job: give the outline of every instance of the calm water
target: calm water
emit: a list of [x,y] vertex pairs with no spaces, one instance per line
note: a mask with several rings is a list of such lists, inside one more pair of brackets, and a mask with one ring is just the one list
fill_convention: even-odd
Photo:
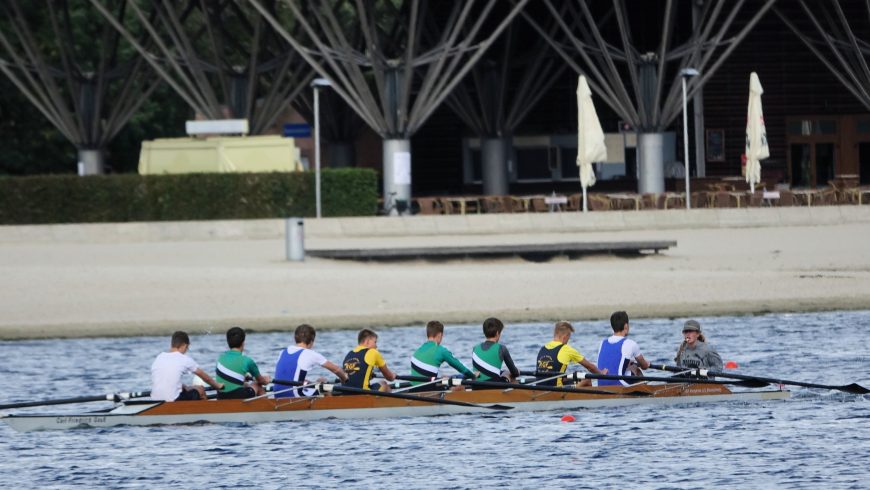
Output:
[[[698,488],[713,486],[868,488],[870,470],[870,397],[799,389],[790,401],[674,407],[638,407],[574,412],[576,423],[560,423],[561,412],[517,413],[381,420],[324,421],[245,425],[215,425],[19,433],[0,423],[0,479],[6,487],[169,487],[192,488],[253,486],[264,488],[294,487],[399,488],[589,487]],[[724,359],[739,362],[740,372],[831,384],[857,382],[870,387],[870,355],[865,351],[870,325],[870,311],[742,317],[700,318],[705,331]],[[7,380],[0,402],[97,394],[109,392],[148,389],[150,362],[168,343],[168,338],[141,338],[0,342],[6,360],[0,367],[0,377]],[[669,362],[680,339],[681,320],[633,320],[632,335],[649,361]],[[531,369],[537,350],[551,335],[551,326],[542,324],[508,325],[503,338],[521,369]],[[421,327],[381,329],[379,345],[388,363],[402,374],[408,372],[408,356],[425,336]],[[279,349],[292,341],[292,334],[249,334],[248,353],[270,374]],[[471,345],[481,340],[480,326],[448,326],[444,344],[469,365]],[[591,358],[610,327],[602,322],[579,322],[572,344]],[[336,362],[355,344],[356,332],[320,332],[316,348]],[[210,366],[225,344],[222,332],[193,337],[191,355],[201,364]],[[52,412],[101,408],[101,403],[51,408]]]

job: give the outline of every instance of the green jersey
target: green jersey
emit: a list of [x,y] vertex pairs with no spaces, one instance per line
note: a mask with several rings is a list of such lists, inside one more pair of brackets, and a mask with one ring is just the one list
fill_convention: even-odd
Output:
[[[432,378],[437,377],[440,366],[445,362],[452,367],[464,375],[470,376],[473,373],[451,353],[448,349],[438,344],[434,341],[427,341],[416,350],[411,359],[411,374],[414,376],[420,376]],[[415,385],[421,382],[411,382]]]
[[228,350],[221,354],[218,359],[216,365],[216,382],[225,384],[221,392],[229,392],[244,386],[245,377],[249,374],[255,378],[260,375],[259,369],[254,361],[249,357],[244,355],[241,351],[235,350]]

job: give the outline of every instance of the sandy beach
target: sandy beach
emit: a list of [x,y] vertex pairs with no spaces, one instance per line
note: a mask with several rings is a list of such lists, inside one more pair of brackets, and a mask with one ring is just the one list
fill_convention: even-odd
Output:
[[492,315],[509,322],[602,319],[621,308],[635,318],[870,308],[870,210],[849,221],[830,224],[783,224],[778,226],[680,227],[642,227],[615,231],[547,232],[530,233],[507,228],[500,234],[436,234],[423,232],[398,236],[338,236],[326,233],[306,235],[306,248],[395,247],[572,241],[677,240],[677,246],[661,254],[630,257],[595,255],[572,260],[562,257],[539,264],[515,258],[434,262],[420,261],[381,263],[308,259],[302,263],[284,261],[284,242],[282,238],[180,239],[160,241],[125,240],[116,242],[29,238],[18,230],[0,230],[0,339],[166,334],[178,328],[194,332],[221,331],[235,323],[254,330],[288,330],[305,321],[321,328],[357,328],[365,326],[410,325],[437,318],[446,323],[477,323]]

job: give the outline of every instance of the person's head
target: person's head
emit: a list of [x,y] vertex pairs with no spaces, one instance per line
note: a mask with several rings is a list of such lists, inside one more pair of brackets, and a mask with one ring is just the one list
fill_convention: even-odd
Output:
[[492,317],[486,319],[483,323],[483,331],[485,338],[489,339],[498,338],[505,327],[499,319]]
[[369,329],[364,329],[359,332],[358,337],[358,344],[370,348],[377,348],[377,344],[378,336],[375,332]]
[[689,320],[685,322],[683,327],[682,332],[685,342],[690,345],[694,345],[698,341],[705,342],[705,339],[701,329],[700,323],[695,320]]
[[230,349],[242,349],[245,339],[246,335],[244,330],[240,327],[236,326],[229,329],[226,333],[227,344]]
[[427,339],[432,340],[439,344],[442,342],[443,336],[444,327],[442,323],[438,321],[431,321],[427,323],[426,329]]
[[172,334],[171,340],[171,347],[173,350],[177,350],[183,353],[187,351],[191,342],[187,333],[183,331],[177,331]]
[[553,339],[560,342],[564,344],[568,342],[571,336],[574,332],[574,328],[569,322],[565,321],[560,321],[555,324],[554,330]]
[[314,343],[316,335],[315,329],[311,325],[305,324],[300,324],[295,330],[294,335],[295,343],[304,345],[310,348]]
[[617,311],[612,314],[610,320],[611,326],[614,333],[619,333],[628,328],[629,320],[627,313],[624,311]]

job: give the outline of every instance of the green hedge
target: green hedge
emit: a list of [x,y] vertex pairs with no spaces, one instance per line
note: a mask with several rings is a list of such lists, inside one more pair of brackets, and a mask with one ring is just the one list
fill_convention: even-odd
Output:
[[[132,174],[81,177],[67,176],[0,177],[0,224],[26,224],[104,222],[192,220],[276,218],[291,216],[314,216],[315,177],[312,172],[284,173],[193,174],[141,176]],[[344,169],[325,169],[322,173],[322,203],[324,216],[349,216],[374,215],[377,204],[377,174],[371,169],[348,168]]]

